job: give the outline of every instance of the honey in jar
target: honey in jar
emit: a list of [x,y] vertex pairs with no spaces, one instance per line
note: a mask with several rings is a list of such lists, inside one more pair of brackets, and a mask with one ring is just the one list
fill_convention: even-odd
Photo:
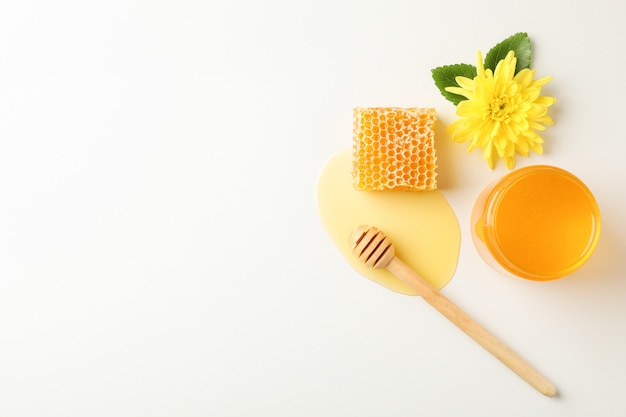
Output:
[[601,226],[600,212],[595,198],[583,182],[568,171],[553,166],[538,165],[527,167],[511,172],[496,183],[489,186],[483,191],[477,200],[471,216],[473,241],[481,257],[494,268],[529,280],[546,281],[563,277],[575,271],[587,261],[598,243]]

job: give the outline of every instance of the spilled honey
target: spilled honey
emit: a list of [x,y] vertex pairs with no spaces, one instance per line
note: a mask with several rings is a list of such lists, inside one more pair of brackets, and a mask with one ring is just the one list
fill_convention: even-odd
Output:
[[485,189],[477,201],[472,218],[475,237],[474,241],[481,256],[494,267],[493,260],[507,271],[521,277],[533,280],[549,280],[562,277],[578,269],[590,256],[599,240],[600,226],[600,214],[596,201],[587,187],[571,173],[556,167],[538,165],[517,170],[506,176],[496,184]]
[[361,225],[371,225],[383,230],[393,243],[396,250],[396,255],[439,290],[449,282],[455,272],[458,261],[460,242],[460,230],[457,218],[442,192],[438,190],[428,191],[358,191],[353,188],[352,179],[352,153],[348,149],[335,155],[325,164],[318,178],[317,191],[317,201],[318,211],[322,222],[331,239],[351,266],[362,275],[396,292],[409,295],[415,295],[415,291],[399,280],[385,269],[371,269],[360,262],[351,252],[349,237],[352,230]]

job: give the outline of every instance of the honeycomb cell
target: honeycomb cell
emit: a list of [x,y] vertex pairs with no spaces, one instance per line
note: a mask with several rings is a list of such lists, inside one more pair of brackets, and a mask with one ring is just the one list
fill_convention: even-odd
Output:
[[353,184],[355,189],[364,191],[403,190],[433,190],[437,188],[436,176],[437,160],[434,145],[434,126],[436,118],[435,108],[376,108],[356,107],[353,114]]

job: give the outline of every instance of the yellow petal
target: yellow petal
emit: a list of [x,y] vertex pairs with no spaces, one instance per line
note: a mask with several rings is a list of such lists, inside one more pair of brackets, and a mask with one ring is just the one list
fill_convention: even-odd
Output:
[[508,169],[511,170],[515,167],[516,162],[514,157],[507,157],[505,158],[505,162],[506,164]]
[[553,79],[552,78],[551,76],[546,76],[548,77],[545,77],[535,80],[531,83],[531,87],[541,87],[546,84]]
[[474,80],[466,77],[460,76],[459,76],[455,78],[455,80],[460,87],[469,90],[473,90],[474,88]]
[[483,78],[481,77],[485,77],[485,73],[483,60],[482,55],[480,50],[478,51],[477,52],[477,58],[476,56],[477,64],[477,76]]
[[523,87],[529,87],[532,82],[534,75],[534,70],[531,70],[527,68],[523,69],[515,75],[514,80],[515,82],[519,84]]
[[517,60],[515,56],[513,51],[509,51],[505,58],[499,62],[496,66],[494,74],[494,78],[500,78],[505,80],[512,80],[513,78]]

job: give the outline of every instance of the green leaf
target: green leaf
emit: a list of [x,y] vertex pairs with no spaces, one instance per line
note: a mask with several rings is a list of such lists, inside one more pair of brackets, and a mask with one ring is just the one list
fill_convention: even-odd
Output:
[[515,72],[516,74],[523,69],[530,68],[531,62],[531,46],[530,39],[526,32],[521,32],[513,35],[499,43],[490,50],[485,57],[484,64],[484,68],[494,71],[499,61],[505,58],[509,51],[514,51],[517,62]]
[[456,94],[451,93],[445,90],[446,87],[459,87],[459,86],[455,79],[457,76],[461,76],[472,79],[478,74],[475,66],[467,64],[456,64],[454,65],[449,65],[438,67],[432,70],[432,76],[441,93],[447,100],[451,101],[455,106],[461,101],[466,100],[466,97]]

